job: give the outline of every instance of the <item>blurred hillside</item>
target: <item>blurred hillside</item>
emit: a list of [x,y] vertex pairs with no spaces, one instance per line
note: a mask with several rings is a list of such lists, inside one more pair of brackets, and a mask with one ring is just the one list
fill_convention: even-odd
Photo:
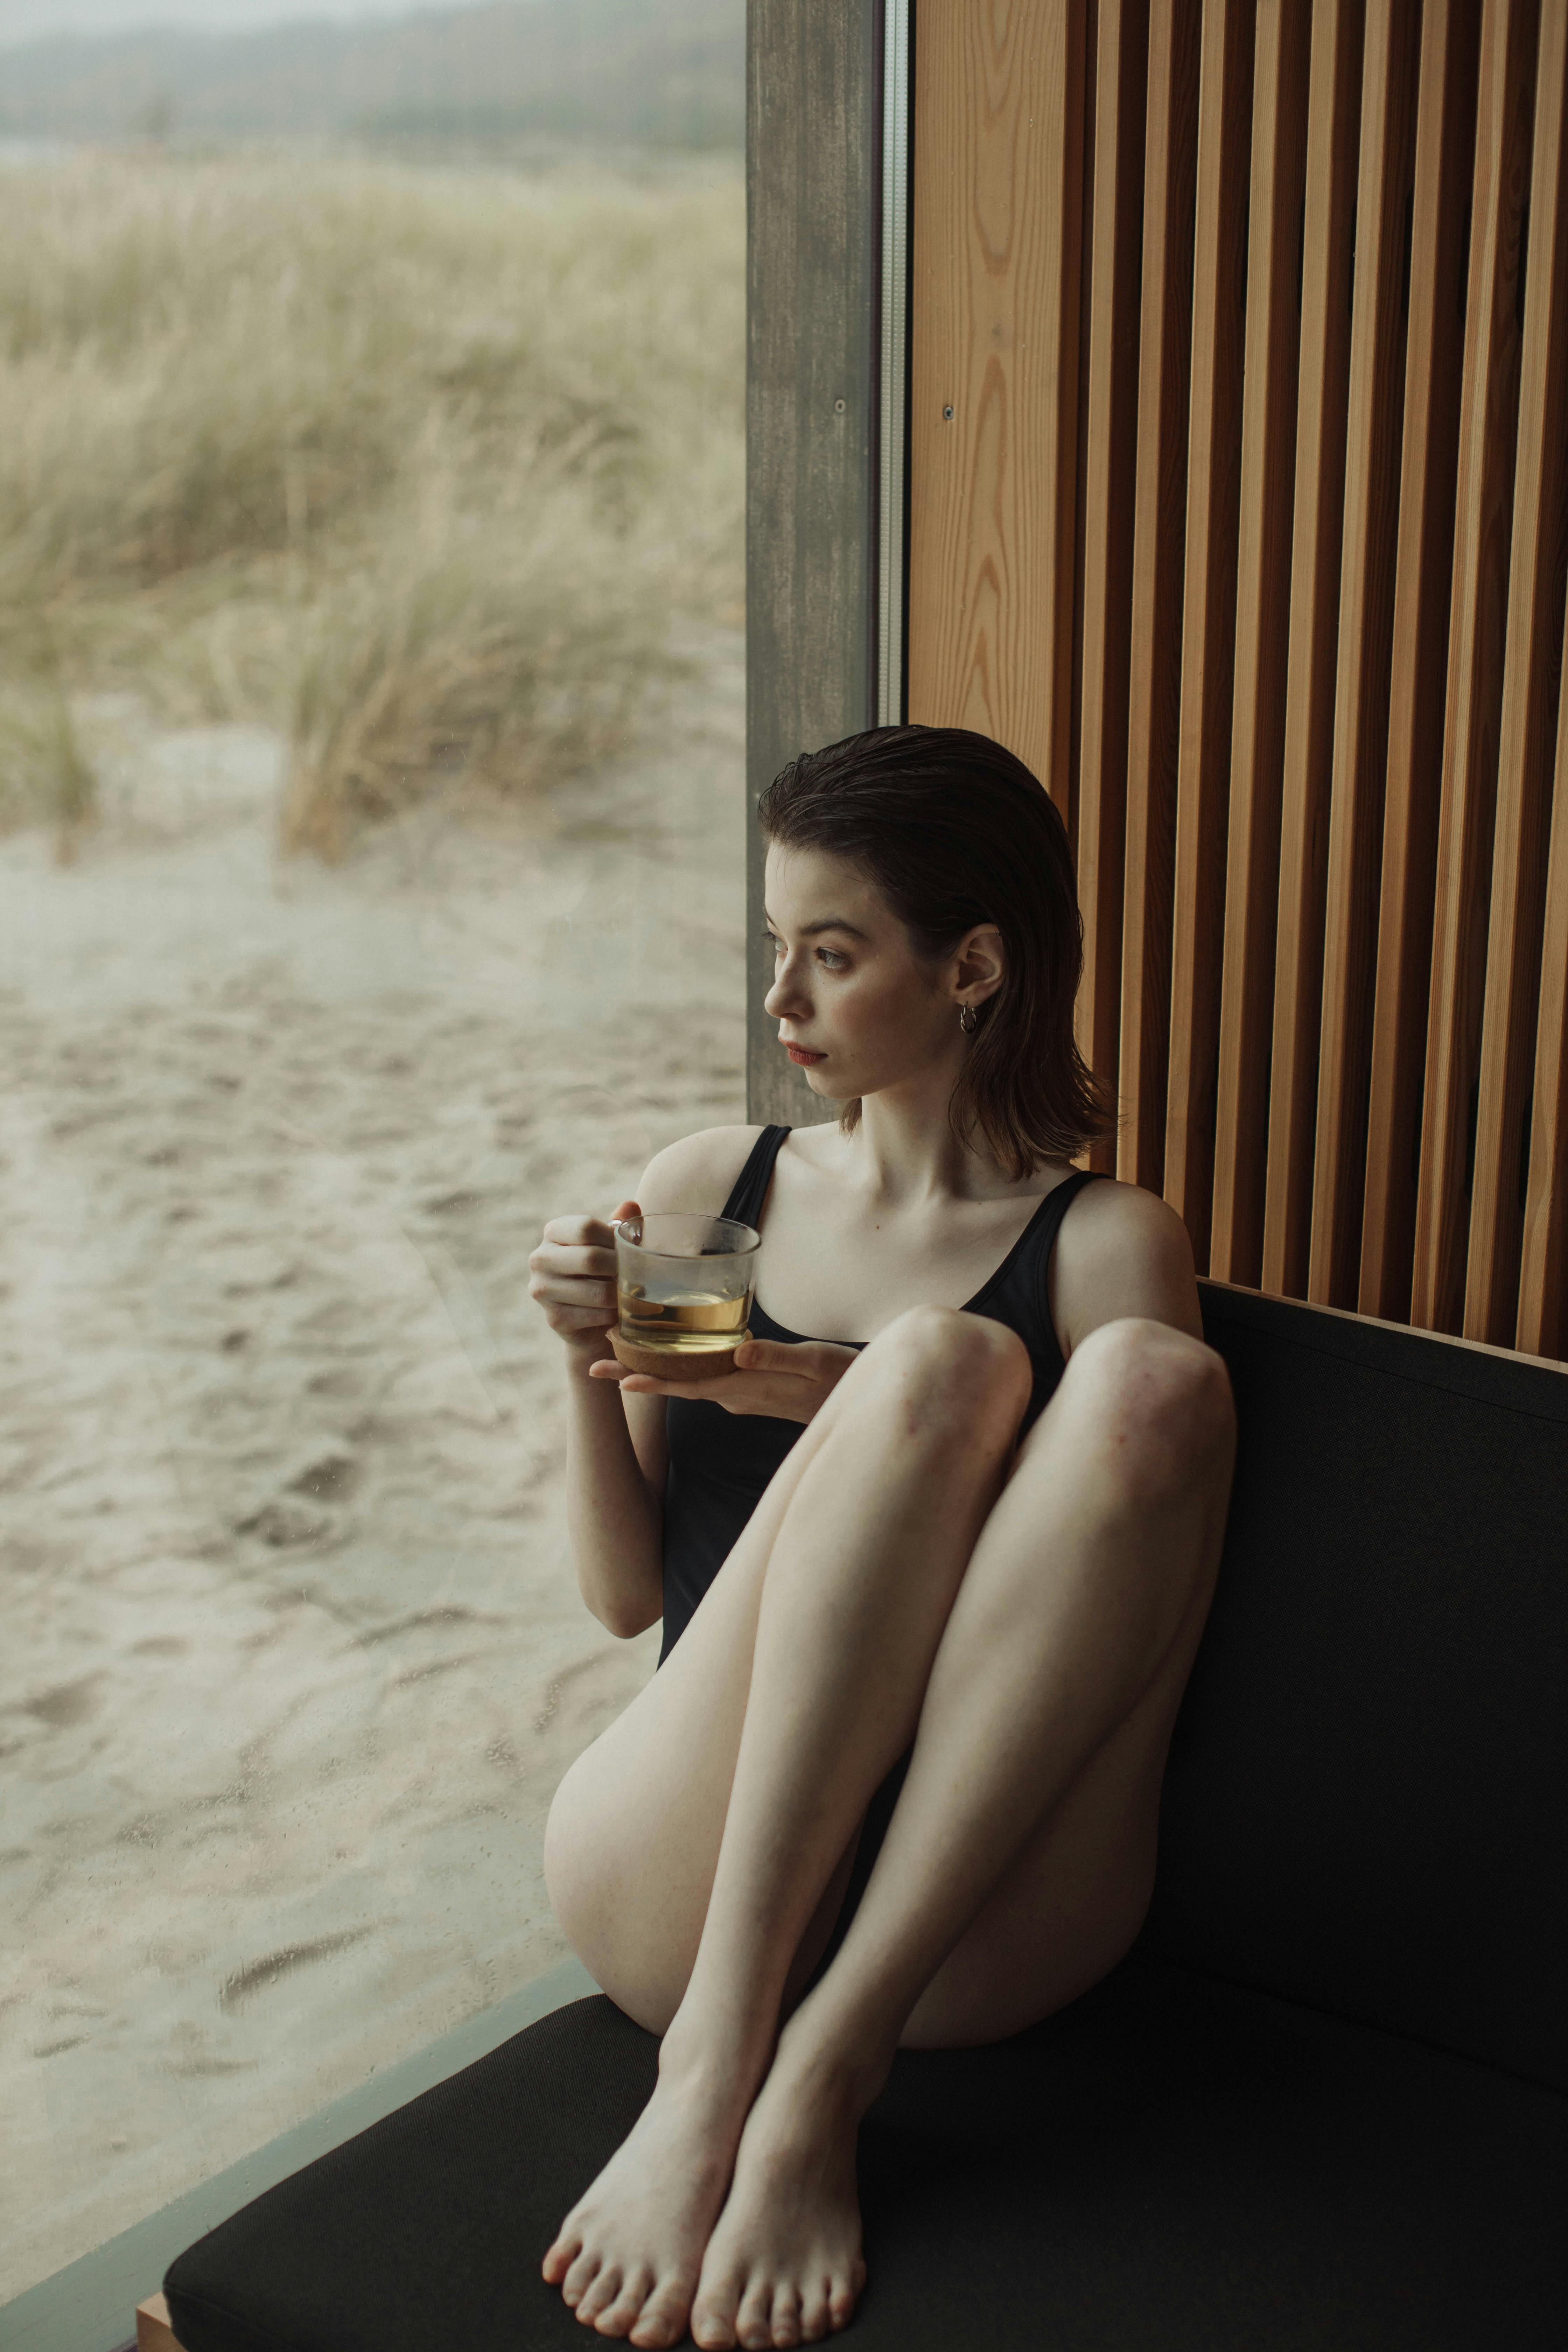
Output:
[[107,37],[54,37],[0,51],[0,137],[111,141],[131,136],[350,135],[447,142],[584,137],[655,146],[740,148],[744,139],[744,0],[489,0],[487,5],[355,25],[309,21],[236,36],[156,29]]

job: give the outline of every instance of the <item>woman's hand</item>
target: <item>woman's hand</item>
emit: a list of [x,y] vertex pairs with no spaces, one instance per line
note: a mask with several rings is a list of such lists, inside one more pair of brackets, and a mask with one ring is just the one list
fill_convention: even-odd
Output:
[[696,1381],[667,1381],[627,1372],[615,1359],[592,1364],[589,1378],[617,1381],[626,1391],[712,1402],[735,1413],[762,1415],[808,1423],[858,1357],[858,1349],[818,1340],[793,1343],[748,1339],[736,1349],[733,1372]]
[[[552,1329],[566,1343],[576,1370],[607,1353],[605,1335],[616,1323],[617,1313],[616,1249],[612,1224],[583,1215],[552,1219],[545,1227],[541,1243],[530,1257],[530,1295],[542,1308]],[[624,1202],[615,1213],[615,1223],[640,1213],[637,1202]]]

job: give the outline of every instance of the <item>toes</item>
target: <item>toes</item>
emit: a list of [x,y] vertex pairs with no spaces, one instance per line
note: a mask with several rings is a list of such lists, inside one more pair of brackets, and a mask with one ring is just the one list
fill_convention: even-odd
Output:
[[629,2335],[632,2344],[653,2352],[679,2343],[686,2332],[690,2303],[690,2285],[673,2279],[661,2284],[647,2299]]
[[582,2250],[582,2233],[564,2225],[562,2232],[547,2251],[542,2262],[542,2274],[546,2283],[552,2285],[561,2284],[572,2263],[576,2260]]
[[865,2272],[864,2263],[858,2263],[852,2284],[839,2276],[829,2283],[829,2323],[831,2330],[837,2331],[847,2326],[853,2314],[859,2289],[864,2281]]
[[777,2347],[795,2347],[802,2340],[801,2319],[801,2295],[793,2283],[781,2285],[773,2293],[772,2313],[772,2344]]
[[592,2284],[601,2266],[601,2258],[597,2252],[584,2248],[571,2263],[562,2283],[563,2298],[570,2307],[575,2308]]
[[696,2344],[705,2352],[724,2352],[739,2341],[733,2315],[739,2295],[731,2284],[722,2290],[704,2288],[691,2315],[690,2331]]
[[735,2323],[736,2335],[745,2352],[771,2352],[773,2341],[772,2326],[773,2282],[765,2278],[750,2284],[742,2298]]
[[[645,2263],[637,2265],[628,2276],[623,2279],[619,2291],[606,2306],[602,2307],[595,2314],[595,2324],[601,2336],[620,2338],[628,2335],[644,2305],[654,2283],[652,2267]],[[581,2306],[577,2315],[581,2320],[585,2314]]]
[[824,2275],[808,2288],[802,2299],[800,2326],[802,2340],[806,2343],[816,2343],[828,2334],[830,2327],[830,2283]]
[[584,2325],[593,2325],[601,2312],[608,2308],[619,2294],[623,2277],[620,2263],[607,2263],[601,2266],[575,2305],[577,2320]]

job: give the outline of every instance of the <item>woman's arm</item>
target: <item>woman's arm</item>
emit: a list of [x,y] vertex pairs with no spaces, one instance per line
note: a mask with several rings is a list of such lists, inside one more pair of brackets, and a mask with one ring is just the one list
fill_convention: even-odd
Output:
[[616,1386],[589,1379],[589,1365],[597,1351],[574,1346],[567,1349],[567,1520],[579,1584],[586,1606],[614,1634],[629,1639],[662,1615],[662,1500],[668,1467],[664,1400],[644,1396],[622,1399]]
[[[616,1318],[614,1234],[609,1223],[588,1217],[552,1219],[531,1261],[531,1293],[564,1344],[568,1407],[566,1476],[568,1523],[580,1589],[588,1609],[612,1632],[625,1639],[643,1631],[662,1614],[662,1510],[668,1460],[663,1396],[621,1395],[615,1383],[591,1380],[590,1366],[611,1356],[605,1335]],[[638,1200],[646,1210],[678,1208],[719,1213],[757,1130],[733,1128],[704,1131],[657,1155],[644,1174]],[[622,1202],[616,1217],[636,1213],[638,1202]]]

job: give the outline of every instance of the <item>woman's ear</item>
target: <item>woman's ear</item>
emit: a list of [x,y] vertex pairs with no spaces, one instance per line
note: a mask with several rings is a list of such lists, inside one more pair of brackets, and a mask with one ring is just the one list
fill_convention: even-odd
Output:
[[994,925],[982,925],[972,930],[961,944],[953,962],[952,988],[955,1000],[978,1006],[994,993],[1005,977],[1005,950],[1001,933]]

